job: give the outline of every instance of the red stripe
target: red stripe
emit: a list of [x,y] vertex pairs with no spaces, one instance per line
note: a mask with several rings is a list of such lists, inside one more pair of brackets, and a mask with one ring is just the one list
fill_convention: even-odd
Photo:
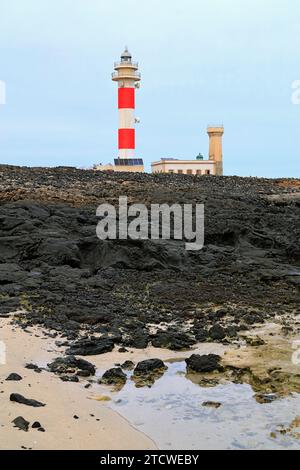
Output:
[[130,109],[134,109],[135,107],[135,89],[133,88],[118,88],[118,108],[121,109],[125,108]]
[[119,136],[118,134],[119,140],[119,149],[135,149],[135,129],[119,129]]

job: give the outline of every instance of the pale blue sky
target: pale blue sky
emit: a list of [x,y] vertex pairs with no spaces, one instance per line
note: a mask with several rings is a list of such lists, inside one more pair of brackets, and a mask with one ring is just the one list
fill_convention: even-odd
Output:
[[226,174],[300,177],[300,106],[292,105],[292,82],[300,79],[300,0],[113,0],[0,0],[0,79],[7,83],[7,104],[0,107],[0,163],[51,166],[59,165],[90,166],[96,162],[109,162],[117,153],[117,113],[116,84],[110,81],[113,66],[126,44],[140,65],[142,84],[137,97],[137,115],[142,119],[137,131],[137,157],[143,157],[149,169],[150,161],[164,157],[194,158],[200,150],[207,157],[208,147],[206,124],[223,123],[225,127],[224,144],[224,165]]

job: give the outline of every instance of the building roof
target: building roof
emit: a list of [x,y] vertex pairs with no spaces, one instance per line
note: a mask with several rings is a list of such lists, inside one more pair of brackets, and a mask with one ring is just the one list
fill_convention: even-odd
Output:
[[189,160],[169,159],[160,159],[162,160],[152,162],[151,165],[171,164],[193,164],[200,165],[215,164],[214,160],[208,160],[210,159],[203,160],[199,160],[195,159]]

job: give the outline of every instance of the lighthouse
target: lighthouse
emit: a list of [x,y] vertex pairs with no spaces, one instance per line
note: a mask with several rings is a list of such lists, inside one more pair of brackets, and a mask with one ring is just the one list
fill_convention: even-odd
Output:
[[144,172],[143,159],[135,157],[135,126],[138,120],[135,116],[135,90],[140,87],[141,75],[138,70],[138,63],[133,61],[130,53],[126,47],[119,61],[114,64],[114,71],[112,74],[112,80],[118,84],[118,108],[119,118],[118,141],[118,158],[114,158],[115,171]]

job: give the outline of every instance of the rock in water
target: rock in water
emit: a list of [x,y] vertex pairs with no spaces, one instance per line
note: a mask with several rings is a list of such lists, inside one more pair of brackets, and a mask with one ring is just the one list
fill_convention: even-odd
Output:
[[15,427],[19,428],[19,429],[27,432],[29,427],[29,425],[30,423],[21,416],[20,416],[16,418],[11,422],[15,425]]
[[9,381],[18,381],[22,380],[22,378],[19,374],[15,373],[12,373],[4,380]]
[[76,374],[76,376],[84,378],[90,377],[90,372],[87,370],[78,370]]
[[134,368],[134,363],[132,361],[128,360],[126,361],[125,362],[121,364],[121,368],[125,370],[133,370]]
[[206,355],[202,355],[193,354],[190,358],[186,359],[187,369],[188,372],[207,373],[217,371],[223,371],[223,367],[220,364],[221,357],[217,355],[213,354]]
[[150,360],[145,360],[138,363],[134,371],[132,378],[135,383],[135,387],[146,387],[144,386],[150,387],[154,384],[156,380],[160,379],[164,374],[164,373],[167,368],[163,362],[159,359],[148,359]]
[[97,355],[112,351],[114,347],[114,343],[111,339],[107,338],[91,339],[85,338],[79,340],[71,345],[70,349],[67,349],[66,354],[71,355],[80,355],[84,356],[93,355]]
[[203,402],[202,405],[204,407],[213,408],[217,409],[221,407],[223,405],[219,402],[207,401],[205,402]]
[[136,375],[147,374],[155,371],[162,370],[166,370],[167,368],[161,359],[150,359],[139,362],[134,370],[134,374]]
[[120,367],[116,368],[112,368],[108,370],[105,372],[100,380],[100,383],[102,383],[110,385],[116,385],[125,384],[127,379],[127,377]]
[[269,404],[280,398],[280,395],[275,393],[271,394],[267,394],[259,393],[254,396],[254,397],[256,401],[260,404]]
[[36,407],[42,407],[46,406],[45,404],[33,399],[28,399],[21,395],[16,393],[12,393],[10,396],[10,401],[16,402],[22,404],[29,406]]

